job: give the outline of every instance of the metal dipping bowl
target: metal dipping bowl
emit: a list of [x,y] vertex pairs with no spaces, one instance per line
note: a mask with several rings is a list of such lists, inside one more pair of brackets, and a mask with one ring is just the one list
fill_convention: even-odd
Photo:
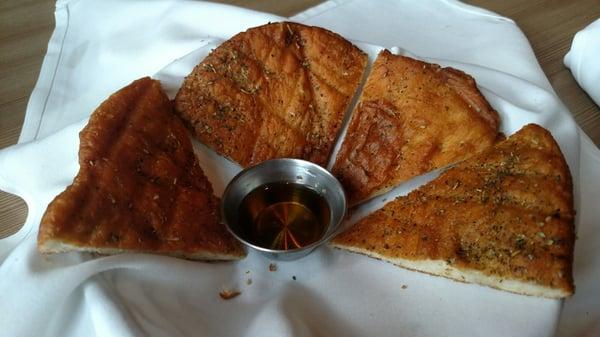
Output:
[[[318,165],[304,160],[284,158],[269,160],[244,170],[235,176],[226,188],[221,200],[221,218],[231,233],[246,246],[259,252],[269,258],[280,260],[294,260],[305,256],[321,245],[327,242],[338,230],[345,216],[347,208],[346,196],[340,183],[330,172]],[[243,222],[239,220],[240,206],[245,197],[256,188],[266,184],[277,182],[287,182],[305,185],[320,193],[327,203],[330,211],[329,222],[326,227],[323,236],[317,241],[300,248],[285,250],[276,250],[259,246],[247,241],[244,237],[242,226]]]

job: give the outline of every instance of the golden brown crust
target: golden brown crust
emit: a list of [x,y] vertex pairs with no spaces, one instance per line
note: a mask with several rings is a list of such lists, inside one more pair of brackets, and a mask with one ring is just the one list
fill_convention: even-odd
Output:
[[345,138],[333,168],[334,173],[345,187],[351,204],[355,204],[379,194],[404,181],[429,171],[466,158],[470,155],[492,146],[498,137],[499,117],[478,90],[474,81],[469,75],[457,70],[423,62],[402,56],[393,55],[385,49],[379,55],[374,64],[352,118]]
[[218,221],[217,212],[219,201],[212,193],[212,187],[199,166],[184,126],[172,112],[172,105],[160,87],[159,82],[146,77],[136,81],[112,95],[93,113],[87,125],[80,133],[79,172],[70,186],[50,203],[41,221],[37,246],[42,253],[75,249],[102,252],[135,251],[168,254],[196,259],[207,258],[239,258],[246,255],[240,245]]
[[214,50],[206,59],[201,62],[185,80],[175,99],[175,109],[199,140],[223,155],[246,167],[268,159],[283,157],[303,158],[324,166],[331,151],[345,112],[360,82],[367,63],[367,55],[338,35],[324,29],[289,22],[269,24],[250,29],[233,37]]
[[[564,297],[574,292],[572,270],[574,231],[573,189],[569,169],[559,148],[549,132],[539,126],[530,124],[506,140],[448,170],[438,178],[405,196],[396,199],[362,220],[350,229],[333,240],[333,245],[380,257],[387,260],[422,261],[445,261],[448,266],[465,273],[479,272],[488,277],[523,282],[561,291]],[[492,286],[504,289],[500,283]]]

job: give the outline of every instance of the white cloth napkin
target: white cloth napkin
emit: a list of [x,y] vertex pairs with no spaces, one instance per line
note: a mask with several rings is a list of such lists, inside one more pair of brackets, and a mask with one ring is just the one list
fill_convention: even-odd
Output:
[[574,35],[571,48],[564,58],[564,65],[569,68],[577,82],[581,87],[593,99],[596,104],[600,106],[600,19],[598,19]]
[[[277,272],[267,272],[269,261],[253,253],[242,262],[209,264],[150,255],[128,254],[98,258],[83,254],[40,256],[35,249],[35,238],[40,218],[48,202],[70,182],[77,171],[77,133],[85,123],[84,119],[107,95],[135,78],[155,73],[167,85],[174,83],[189,71],[189,58],[205,55],[215,43],[249,27],[281,19],[270,15],[226,6],[198,2],[78,1],[58,1],[56,12],[57,22],[38,82],[30,100],[20,144],[0,151],[0,188],[23,197],[30,208],[27,222],[19,233],[0,242],[0,336],[188,336],[302,336],[306,335],[451,336],[552,336],[556,328],[562,302],[515,295],[404,270],[373,259],[323,248],[305,259],[289,263],[279,263]],[[579,131],[549,85],[522,33],[511,20],[453,1],[354,1],[331,1],[296,16],[294,20],[327,27],[351,39],[364,41],[460,68],[474,75],[487,98],[501,114],[503,131],[510,135],[526,122],[536,122],[550,129],[564,152],[575,180],[580,238],[576,246],[575,280],[578,288],[574,298],[566,301],[559,330],[563,336],[592,336],[600,315],[595,295],[599,293],[600,249],[597,242],[600,213],[595,205],[600,189],[598,150]],[[222,175],[216,160],[200,150],[202,165],[219,192],[231,173]],[[235,300],[221,301],[217,293],[224,288],[243,290]],[[372,53],[378,49],[360,43]]]

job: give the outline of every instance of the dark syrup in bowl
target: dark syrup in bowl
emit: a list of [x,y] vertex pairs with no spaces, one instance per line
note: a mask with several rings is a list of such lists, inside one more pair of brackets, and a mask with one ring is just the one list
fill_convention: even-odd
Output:
[[322,238],[330,220],[330,211],[328,203],[323,196],[313,189],[301,184],[285,182],[276,182],[262,185],[250,192],[241,202],[238,220],[244,234],[244,239],[257,246],[275,250],[287,250],[300,248],[313,243]]

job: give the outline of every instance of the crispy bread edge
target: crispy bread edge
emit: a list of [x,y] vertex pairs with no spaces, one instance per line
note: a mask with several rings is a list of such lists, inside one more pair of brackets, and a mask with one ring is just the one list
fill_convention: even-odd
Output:
[[106,255],[110,255],[124,253],[142,253],[166,255],[181,258],[193,260],[210,260],[219,261],[240,260],[246,257],[245,253],[240,255],[216,254],[205,250],[201,250],[196,252],[172,251],[151,251],[113,248],[103,247],[95,247],[75,245],[52,239],[48,239],[38,246],[38,251],[44,254],[55,253],[78,252],[91,252]]
[[495,276],[486,275],[478,271],[472,270],[462,270],[454,267],[441,260],[411,260],[399,258],[391,258],[366,250],[337,243],[332,242],[330,246],[339,249],[368,256],[369,257],[388,262],[403,268],[436,276],[441,276],[453,280],[465,283],[470,283],[482,285],[501,290],[511,292],[516,294],[548,298],[551,299],[559,299],[571,296],[573,293],[563,289],[558,289],[538,285],[532,282],[518,281],[509,279],[505,279]]

